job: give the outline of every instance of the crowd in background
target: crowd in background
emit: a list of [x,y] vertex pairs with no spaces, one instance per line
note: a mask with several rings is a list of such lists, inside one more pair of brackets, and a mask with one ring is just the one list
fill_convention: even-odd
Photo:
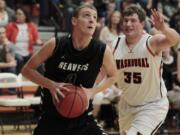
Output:
[[[175,29],[180,33],[180,0],[5,0],[0,0],[0,72],[11,72],[17,74],[19,74],[23,65],[24,65],[33,53],[33,45],[42,45],[43,43],[39,37],[38,26],[42,25],[49,26],[54,26],[55,22],[58,26],[60,31],[65,32],[71,31],[71,19],[73,12],[78,5],[84,3],[89,3],[94,4],[98,11],[98,25],[94,36],[106,44],[111,45],[115,38],[122,34],[122,29],[121,24],[122,18],[121,14],[125,8],[129,5],[133,3],[139,4],[145,10],[147,14],[144,31],[151,34],[158,34],[158,31],[153,28],[151,24],[150,17],[150,9],[155,8],[162,12],[164,16],[165,20],[169,26]],[[163,52],[163,66],[162,64],[163,71],[163,75],[168,92],[170,102],[175,103],[180,109],[180,46],[177,42],[176,46]],[[110,101],[108,103],[114,102],[114,94],[119,95],[114,88],[110,88],[104,92],[100,94],[101,98],[97,97],[100,100],[95,100],[94,104],[99,107],[104,102],[104,99]],[[96,117],[98,112],[95,112]],[[106,123],[110,123],[109,121]]]

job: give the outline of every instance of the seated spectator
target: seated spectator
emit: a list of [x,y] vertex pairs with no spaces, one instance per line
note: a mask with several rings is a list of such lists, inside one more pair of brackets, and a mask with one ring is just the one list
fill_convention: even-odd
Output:
[[107,21],[106,19],[106,23],[108,23],[108,21],[113,12],[116,10],[116,5],[115,0],[109,0],[106,4],[106,9],[105,13]]
[[172,28],[176,29],[177,32],[180,33],[180,6],[175,13],[174,13],[170,19],[170,22],[169,23]]
[[179,108],[180,110],[180,86],[176,86],[173,90],[169,91],[168,91],[167,95],[171,105],[172,105],[173,108]]
[[153,3],[153,1],[151,0],[135,0],[133,1],[137,4],[141,4],[140,5],[146,12],[149,17],[150,15],[150,9],[152,9]]
[[158,5],[158,7],[157,7],[159,11],[161,11],[167,18],[171,18],[172,17],[175,12],[176,14],[176,12],[179,7],[179,5],[180,1],[178,0],[159,0]]
[[122,34],[121,23],[121,13],[118,11],[113,11],[109,17],[108,20],[108,25],[103,27],[100,33],[99,38],[102,42],[106,44],[111,46],[114,40],[121,34]]
[[105,19],[107,19],[103,16],[99,16],[97,22],[97,24],[95,32],[93,36],[94,38],[99,39],[100,33],[103,27],[104,29],[105,25]]
[[6,8],[6,4],[4,0],[0,0],[0,27],[5,26],[9,23],[8,22],[12,21],[15,13],[14,12],[13,10],[7,7]]
[[11,42],[9,42],[6,36],[5,28],[4,27],[0,27],[0,72],[7,72],[16,73],[15,71],[16,67],[15,69],[16,65],[15,56],[13,46]]
[[[14,51],[12,43],[8,41],[8,40],[6,36],[6,31],[4,27],[0,27],[0,73],[3,72],[7,72],[16,73],[16,64]],[[9,90],[8,88],[8,93],[11,94],[15,94],[16,92],[15,88],[10,88]],[[2,94],[2,89],[0,89],[0,94]]]
[[177,52],[177,76],[176,73],[174,78],[173,85],[173,89],[170,91],[168,91],[168,95],[167,93],[170,102],[172,106],[172,107],[180,109],[180,43],[178,44],[179,46]]
[[166,87],[168,91],[173,90],[173,85],[175,82],[175,76],[176,76],[175,74],[177,70],[176,65],[177,62],[176,57],[177,57],[176,52],[174,49],[175,48],[169,48],[165,50],[164,50],[162,54],[163,58],[162,56],[163,68],[163,77]]
[[28,14],[26,11],[20,8],[17,8],[16,11],[16,17],[15,21],[8,24],[7,27],[7,36],[10,41],[14,43],[15,47],[15,50],[17,62],[18,63],[17,68],[17,74],[19,74],[23,65],[25,64],[32,54],[33,52],[33,45],[38,44],[42,44],[42,42],[39,38],[38,31],[36,26],[35,23],[31,22]]

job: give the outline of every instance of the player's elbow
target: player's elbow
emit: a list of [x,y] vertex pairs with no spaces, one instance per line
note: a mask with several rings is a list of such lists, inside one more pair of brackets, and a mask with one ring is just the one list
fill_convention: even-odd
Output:
[[26,77],[29,72],[29,69],[27,65],[25,64],[22,69],[21,72],[22,75]]
[[170,41],[172,46],[177,46],[180,42],[180,35],[178,33],[174,33],[173,38],[171,37],[167,39],[169,39],[169,43]]
[[115,72],[110,76],[109,76],[111,79],[111,83],[114,84],[117,80],[118,76],[117,71]]

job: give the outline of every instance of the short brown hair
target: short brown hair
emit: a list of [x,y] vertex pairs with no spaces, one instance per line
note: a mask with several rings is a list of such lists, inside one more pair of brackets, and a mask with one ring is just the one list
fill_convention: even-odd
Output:
[[78,17],[80,10],[84,8],[89,8],[95,10],[97,13],[97,9],[95,8],[96,7],[91,4],[82,4],[76,8],[73,14],[73,17]]
[[124,17],[125,16],[129,16],[135,14],[137,14],[140,21],[141,22],[145,21],[146,17],[146,13],[143,8],[138,5],[132,4],[126,8],[123,12],[122,16]]

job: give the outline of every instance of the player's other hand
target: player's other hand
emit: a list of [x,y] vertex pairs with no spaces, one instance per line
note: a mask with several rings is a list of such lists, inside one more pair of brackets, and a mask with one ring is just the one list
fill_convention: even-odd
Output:
[[155,9],[151,9],[151,22],[156,29],[162,31],[164,30],[166,25],[164,21],[164,17],[162,13],[161,13]]
[[71,91],[66,87],[64,86],[69,85],[71,84],[67,83],[61,83],[53,82],[50,87],[49,89],[51,94],[54,101],[58,103],[61,98],[65,98],[63,97],[65,96],[62,91],[68,91],[66,92]]

